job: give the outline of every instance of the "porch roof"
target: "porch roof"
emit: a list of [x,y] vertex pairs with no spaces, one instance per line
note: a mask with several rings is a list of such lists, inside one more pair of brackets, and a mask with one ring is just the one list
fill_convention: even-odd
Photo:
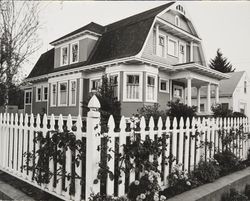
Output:
[[173,69],[175,72],[179,72],[185,70],[186,70],[200,74],[205,76],[219,80],[228,79],[231,77],[230,75],[223,73],[220,72],[212,69],[208,67],[200,65],[200,64],[193,62],[188,62],[190,63],[185,63],[173,65],[174,66]]

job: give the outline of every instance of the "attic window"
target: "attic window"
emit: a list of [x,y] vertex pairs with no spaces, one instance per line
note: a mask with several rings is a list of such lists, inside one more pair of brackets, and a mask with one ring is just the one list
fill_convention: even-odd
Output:
[[179,27],[180,27],[180,20],[179,16],[175,16],[175,25]]
[[185,11],[183,7],[184,6],[179,5],[177,7],[176,5],[176,10],[184,14],[185,16]]

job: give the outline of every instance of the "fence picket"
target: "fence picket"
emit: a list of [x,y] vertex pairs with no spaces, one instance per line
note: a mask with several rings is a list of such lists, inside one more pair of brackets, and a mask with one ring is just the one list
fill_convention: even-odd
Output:
[[22,176],[22,172],[24,171],[22,168],[22,164],[23,166],[22,162],[23,154],[22,155],[23,151],[23,131],[24,133],[23,129],[24,131],[23,122],[23,114],[21,113],[19,120],[18,135],[19,140],[18,145],[19,143],[18,159],[18,171],[20,176]]
[[172,163],[172,167],[174,167],[176,165],[177,161],[176,162],[177,156],[177,120],[175,116],[173,122],[172,137],[172,161],[173,159]]
[[[55,162],[53,158],[49,161],[49,170],[52,174],[48,187],[50,191],[54,191],[54,185],[53,187],[55,177],[54,172],[54,162]],[[54,114],[52,114],[50,118],[50,131],[54,131],[56,130],[55,127],[55,121]],[[54,135],[50,132],[50,136],[48,137],[52,138],[53,136]],[[33,116],[34,115],[30,116],[33,117]]]
[[191,148],[190,137],[190,121],[189,116],[186,120],[186,126],[184,140],[184,149],[185,147],[184,154],[184,170],[187,170],[188,172],[189,166],[189,160],[190,154],[189,152]]
[[182,164],[182,168],[184,168],[183,163],[183,146],[184,142],[183,144],[184,138],[184,122],[183,117],[180,118],[179,127],[179,141],[178,145],[180,145],[176,148],[178,148],[178,164]]
[[166,149],[164,155],[164,172],[163,176],[164,182],[163,182],[166,187],[168,184],[167,176],[169,175],[170,167],[170,157],[169,159],[170,155],[170,120],[168,116],[166,119],[165,125],[166,129],[165,143]]
[[[108,143],[108,149],[113,149],[111,150],[107,150],[108,154],[110,154],[110,160],[107,161],[107,164],[110,169],[109,169],[113,174],[114,172],[114,168],[115,154],[114,156],[115,141],[114,132],[115,124],[114,119],[112,114],[109,118],[108,123],[108,135],[109,139],[107,143]],[[109,175],[108,174],[107,185],[107,194],[112,195],[114,194],[114,178]]]
[[[1,138],[0,143],[0,147],[2,147],[3,149],[4,145],[4,140],[3,125],[3,115],[4,114],[0,113],[0,140]],[[4,158],[3,155],[3,151],[0,151],[0,168],[4,168],[3,162]]]
[[18,132],[17,134],[18,126],[18,115],[16,112],[15,117],[13,120],[14,126],[14,152],[13,161],[13,165],[14,173],[17,174],[18,174],[17,163],[18,157],[17,159],[18,147],[17,145],[18,141]]
[[[30,119],[30,128],[29,143],[29,152],[33,154],[35,154],[34,151],[34,116],[35,115],[31,114]],[[29,171],[29,172],[28,178],[31,182],[33,178],[33,172],[31,171]],[[33,162],[33,156],[31,160],[29,160],[29,165],[30,167],[34,167],[35,164]]]
[[201,153],[201,147],[200,149],[201,143],[201,120],[198,116],[197,122],[196,120],[197,126],[197,133],[195,139],[195,160],[194,167],[196,167],[200,159]]
[[[121,117],[119,128],[120,128],[119,139],[119,152],[122,156],[124,152],[124,146],[126,143],[126,121],[124,116]],[[120,184],[118,184],[118,196],[121,196],[125,194],[125,175],[124,171],[121,171],[121,175],[119,179],[120,180]],[[140,123],[141,133],[145,134],[145,128],[146,127],[145,123],[145,119],[143,116]],[[123,169],[125,168],[125,161],[121,161],[121,164],[118,165]]]
[[[162,139],[163,134],[162,132],[163,124],[162,119],[163,118],[159,117],[157,127],[158,127],[158,131],[157,140],[160,139]],[[160,156],[156,156],[159,158],[157,158],[158,162],[158,171],[161,172],[162,172],[162,152]],[[159,184],[163,185],[162,184],[162,181],[160,176],[158,179]]]
[[[62,176],[57,174],[57,178],[56,191],[57,194],[60,195],[62,194]],[[63,119],[62,114],[59,115],[58,126],[58,130],[59,132],[63,132]],[[57,170],[61,170],[62,173],[62,164],[61,166],[58,162],[57,164]],[[59,151],[63,151],[62,148],[61,149],[58,145],[57,150]]]
[[189,142],[190,140],[190,151],[186,153],[189,153],[190,154],[189,159],[190,157],[189,161],[190,160],[188,164],[188,170],[189,172],[194,169],[195,163],[195,158],[196,150],[195,146],[196,142],[196,125],[197,123],[194,117],[192,119],[191,131],[192,132],[188,134],[188,135],[190,139]]

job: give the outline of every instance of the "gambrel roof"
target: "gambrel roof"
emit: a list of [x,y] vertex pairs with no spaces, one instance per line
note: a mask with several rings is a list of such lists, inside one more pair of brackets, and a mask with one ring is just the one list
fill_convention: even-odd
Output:
[[[37,77],[43,75],[53,72],[60,71],[67,69],[99,63],[116,59],[124,58],[137,55],[141,50],[156,16],[175,3],[176,2],[171,2],[160,6],[135,15],[105,26],[102,26],[93,22],[74,31],[52,42],[55,43],[59,41],[84,31],[91,31],[101,35],[100,36],[87,61],[77,63],[54,69],[54,62],[51,61],[54,60],[54,55],[52,55],[53,49],[41,55],[39,59],[31,72],[28,77],[29,78]],[[197,37],[196,33],[192,34]]]

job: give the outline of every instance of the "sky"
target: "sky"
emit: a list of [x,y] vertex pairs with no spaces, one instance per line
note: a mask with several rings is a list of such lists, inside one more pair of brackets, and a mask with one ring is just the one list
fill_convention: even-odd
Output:
[[[244,1],[181,1],[189,15],[200,37],[202,38],[204,51],[207,61],[215,57],[217,49],[220,48],[224,56],[227,57],[237,71],[246,70],[250,78],[250,2]],[[150,9],[168,2],[164,1],[45,1],[41,3],[41,9],[40,16],[42,28],[40,29],[38,34],[42,44],[41,48],[29,58],[30,62],[23,67],[25,75],[29,73],[41,54],[52,48],[50,42],[91,22],[95,22],[102,25],[105,25],[149,9]]]

